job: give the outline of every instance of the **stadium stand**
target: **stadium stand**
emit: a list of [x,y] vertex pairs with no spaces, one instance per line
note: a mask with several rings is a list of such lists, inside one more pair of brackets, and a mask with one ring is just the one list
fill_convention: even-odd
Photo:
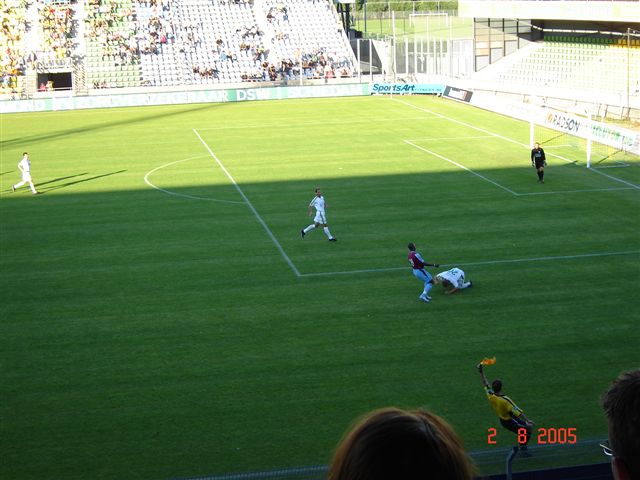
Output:
[[303,75],[308,79],[331,78],[338,76],[351,76],[355,60],[342,29],[339,19],[332,13],[329,3],[304,0],[291,1],[285,4],[274,0],[257,0],[262,4],[263,18],[267,21],[264,25],[273,53],[272,57],[280,62],[282,74],[287,77],[291,74],[291,70],[298,71],[301,62]]
[[177,85],[181,83],[182,79],[177,68],[178,60],[175,54],[176,44],[176,32],[171,3],[167,1],[153,2],[137,1],[135,5],[137,14],[136,29],[136,44],[140,55],[141,77],[142,85],[148,86],[167,85]]
[[86,6],[86,24],[85,43],[86,47],[85,64],[86,77],[89,86],[95,88],[128,87],[140,85],[140,78],[138,46],[136,40],[136,25],[133,7],[130,1],[90,0]]
[[186,84],[240,83],[242,73],[255,68],[254,58],[249,54],[249,50],[255,50],[261,46],[261,33],[257,27],[252,4],[245,2],[232,2],[205,0],[175,0],[177,18],[180,29],[178,37],[178,63],[182,70],[182,75]]
[[[632,64],[640,65],[640,40],[635,39],[631,40],[631,49],[626,49],[626,39],[615,39],[603,37],[576,37],[550,35],[545,37],[538,48],[529,50],[529,54],[513,64],[498,76],[499,81],[524,85],[543,85],[552,87],[580,89],[586,91],[625,91],[627,87],[627,56],[630,55]],[[634,86],[632,93],[638,94],[638,87],[640,80],[640,71],[634,69],[629,72],[631,85]]]
[[73,77],[76,90],[80,77],[89,89],[149,86],[209,85],[257,81],[283,81],[299,78],[301,70],[305,79],[317,79],[351,75],[356,61],[334,7],[328,0],[292,0],[285,2],[273,0],[94,0],[33,2],[24,0],[7,0],[2,9],[2,71],[2,94],[24,90],[25,75],[32,73],[31,84],[38,74],[64,71]]
[[1,77],[0,92],[7,94],[21,90],[26,68],[34,68],[35,56],[26,54],[26,46],[25,42],[26,26],[27,2],[16,0],[5,0],[0,12],[1,18],[0,43],[3,47],[0,56],[0,73]]

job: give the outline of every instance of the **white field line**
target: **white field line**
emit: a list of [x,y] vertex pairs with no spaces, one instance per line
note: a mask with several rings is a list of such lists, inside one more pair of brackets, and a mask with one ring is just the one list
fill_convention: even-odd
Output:
[[280,243],[255,208],[246,196],[231,174],[228,171],[209,146],[202,138],[196,129],[193,129],[193,131],[203,145],[234,186],[244,201],[249,207],[272,241],[284,259],[296,276],[301,276],[300,272],[284,250]]
[[456,140],[480,139],[489,138],[494,138],[490,135],[483,135],[481,136],[468,136],[446,137],[430,137],[414,139],[407,140],[412,142],[421,141],[425,141]]
[[437,157],[450,163],[498,187],[510,193],[515,196],[519,195],[512,190],[497,183],[459,163],[445,157],[425,148],[415,144],[408,140],[404,140],[404,142],[422,151]]
[[[635,251],[613,252],[592,253],[586,254],[539,257],[535,257],[516,259],[495,260],[474,262],[463,262],[444,264],[440,264],[440,267],[452,267],[456,266],[461,267],[466,266],[489,265],[493,265],[511,263],[522,263],[546,261],[555,261],[599,257],[627,255],[636,255],[640,254],[640,249]],[[368,269],[344,271],[325,272],[302,274],[299,276],[304,277],[331,276],[370,273],[378,273],[396,271],[408,271],[410,267],[406,266],[404,267],[398,267],[375,269]]]
[[540,192],[522,193],[518,193],[517,196],[524,196],[545,195],[549,195],[571,193],[596,192],[624,191],[625,190],[635,190],[631,187],[611,187],[613,188],[595,189],[590,189],[568,190],[550,191]]
[[[332,120],[320,121],[313,121],[286,123],[281,122],[267,123],[249,124],[225,126],[205,127],[199,127],[198,131],[223,130],[244,130],[253,129],[284,128],[289,129],[297,127],[316,126],[337,126],[357,124],[371,124],[371,119],[354,119],[349,121],[342,120],[330,121]],[[420,120],[426,120],[425,116],[421,116],[419,117],[415,117],[403,118],[403,121]],[[381,119],[376,121],[377,123],[394,122],[398,121],[395,119]]]
[[631,187],[636,189],[640,189],[640,185],[637,185],[632,183],[618,178],[607,174],[601,171],[597,168],[589,168],[588,170],[593,171],[591,172],[597,173],[608,178],[625,184]]
[[[419,110],[446,120],[487,134],[494,137],[499,138],[508,142],[528,148],[530,146],[512,139],[484,129],[446,116],[421,107],[416,106],[402,100],[394,99],[394,101],[399,102],[415,109]],[[589,168],[588,170],[597,173],[617,182],[625,184],[633,188],[640,189],[640,186],[612,176],[604,173],[596,169]],[[549,152],[549,155],[560,159],[570,163],[576,163],[576,162],[554,154]]]
[[615,165],[598,166],[596,167],[592,166],[591,168],[597,169],[616,168],[625,168],[630,166],[630,164],[626,163],[619,162],[617,163],[619,164]]
[[203,156],[196,156],[168,163],[160,166],[148,172],[144,177],[145,183],[153,188],[169,195],[191,199],[231,204],[238,204],[243,205],[246,203],[237,201],[225,200],[189,195],[179,193],[159,187],[152,183],[149,178],[153,173],[159,170],[172,165],[184,162],[198,158],[203,158]]

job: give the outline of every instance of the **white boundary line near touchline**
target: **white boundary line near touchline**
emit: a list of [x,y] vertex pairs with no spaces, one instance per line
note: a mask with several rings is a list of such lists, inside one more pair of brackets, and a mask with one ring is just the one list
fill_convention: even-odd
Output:
[[[486,177],[463,165],[439,154],[433,151],[417,145],[411,140],[406,140],[402,140],[413,147],[431,155],[437,157],[458,167],[480,178],[485,181],[494,185],[510,193],[515,196],[548,195],[568,193],[591,192],[625,190],[631,190],[635,187],[616,187],[596,189],[564,190],[526,193],[518,193]],[[460,137],[455,140],[463,140],[470,137]],[[493,138],[493,136],[485,136],[484,138]]]
[[[524,147],[529,148],[530,146],[504,136],[464,122],[451,118],[428,109],[417,106],[402,100],[392,99],[393,101],[398,102],[413,108],[438,117],[473,129],[490,135],[494,137],[502,139],[508,142],[516,144]],[[606,177],[614,181],[625,184],[636,189],[640,189],[640,185],[635,184],[618,178],[604,173],[596,169],[589,168],[588,170]],[[557,155],[550,153],[550,155],[563,160],[569,163],[576,163]]]
[[203,145],[225,174],[243,199],[245,204],[250,208],[254,215],[262,226],[277,248],[281,255],[297,277],[301,276],[300,272],[286,253],[281,245],[266,223],[246,196],[238,184],[209,146],[202,138],[196,129],[194,127],[193,131]]
[[201,155],[199,156],[192,157],[168,163],[155,168],[148,172],[144,177],[145,183],[153,188],[169,195],[185,198],[199,200],[222,203],[245,205],[244,202],[217,199],[183,194],[179,193],[159,187],[152,183],[149,179],[150,175],[159,170],[172,165],[180,163],[199,158],[206,158],[206,156]]
[[[249,124],[237,125],[225,125],[209,127],[198,127],[198,131],[204,131],[245,130],[256,128],[266,129],[271,128],[284,128],[288,129],[297,127],[318,126],[337,126],[357,124],[370,124],[372,120],[368,119],[336,120],[313,121],[284,123],[282,122]],[[420,116],[403,118],[404,121],[419,120],[425,120],[429,118],[424,115]],[[382,119],[377,123],[392,122],[396,122],[396,119]],[[433,119],[440,119],[434,116]]]
[[[632,187],[616,187],[596,189],[563,190],[553,191],[522,193],[518,193],[486,177],[463,165],[439,154],[416,144],[409,140],[402,140],[407,144],[411,145],[413,147],[431,155],[437,157],[458,167],[480,178],[485,181],[494,185],[510,193],[515,196],[551,195],[558,194],[590,192],[608,191],[631,190],[635,189]],[[460,139],[464,139],[468,137],[460,137]]]
[[[468,266],[485,265],[493,265],[511,263],[522,263],[561,260],[567,260],[587,258],[612,256],[631,255],[640,255],[640,249],[635,251],[613,252],[592,253],[572,255],[538,257],[484,261],[474,262],[462,262],[456,263],[440,264],[440,267]],[[327,272],[300,274],[301,277],[333,276],[342,275],[372,273],[378,273],[398,271],[408,271],[410,267],[406,266],[404,267],[398,267],[375,269],[369,269],[345,271]]]

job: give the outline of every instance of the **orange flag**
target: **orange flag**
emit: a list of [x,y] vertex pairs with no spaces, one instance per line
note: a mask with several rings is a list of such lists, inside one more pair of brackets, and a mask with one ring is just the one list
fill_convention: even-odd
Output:
[[496,358],[495,356],[491,358],[486,357],[481,360],[481,364],[486,366],[493,365],[496,363]]

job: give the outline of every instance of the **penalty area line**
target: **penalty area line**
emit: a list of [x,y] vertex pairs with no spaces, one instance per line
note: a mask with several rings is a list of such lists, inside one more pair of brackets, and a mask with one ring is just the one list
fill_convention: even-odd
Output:
[[617,187],[613,188],[593,189],[568,190],[564,190],[541,192],[518,193],[517,196],[523,196],[546,195],[560,194],[571,193],[597,192],[604,192],[630,190],[634,190],[634,187]]
[[[443,119],[475,130],[506,141],[518,145],[529,148],[530,146],[518,141],[502,135],[487,130],[438,113],[428,109],[417,106],[402,100],[395,99],[395,101],[403,104],[415,109],[434,115]],[[613,181],[625,184],[633,188],[640,189],[640,185],[635,184],[594,169],[580,165],[589,171],[599,174]],[[549,153],[549,155],[571,164],[576,164],[576,162],[559,155]]]
[[[571,255],[536,257],[496,260],[473,262],[461,262],[444,264],[440,264],[440,267],[444,267],[488,265],[494,265],[512,263],[526,263],[531,262],[554,261],[588,258],[613,256],[632,255],[636,255],[640,254],[640,250],[632,251],[612,252],[592,253]],[[331,276],[357,274],[376,273],[380,273],[398,271],[405,271],[409,269],[408,265],[407,267],[398,267],[374,269],[368,269],[344,271],[309,273],[299,275],[302,277],[308,277]]]
[[236,189],[244,201],[244,202],[250,209],[256,218],[270,238],[280,253],[283,258],[297,277],[301,276],[300,272],[286,253],[281,245],[266,223],[244,193],[233,177],[225,167],[206,142],[202,138],[196,129],[194,127],[193,131],[199,140],[208,152],[225,174],[229,180]]
[[519,195],[514,191],[478,173],[459,163],[445,157],[437,153],[415,144],[408,140],[402,140],[407,144],[422,151],[441,159],[454,165],[480,178],[485,181],[494,185],[510,193],[515,196]]

